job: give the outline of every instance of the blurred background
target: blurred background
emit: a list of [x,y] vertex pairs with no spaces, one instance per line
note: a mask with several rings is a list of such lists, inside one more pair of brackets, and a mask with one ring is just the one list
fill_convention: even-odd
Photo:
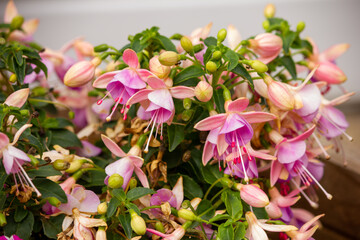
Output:
[[[177,33],[188,35],[195,28],[204,26],[210,22],[214,24],[211,34],[215,36],[218,30],[232,24],[238,29],[244,38],[263,32],[262,25],[263,19],[263,9],[267,3],[274,3],[277,9],[276,16],[286,18],[294,29],[299,21],[304,21],[307,25],[301,36],[310,36],[318,45],[321,52],[334,44],[346,42],[351,45],[350,50],[338,59],[337,64],[348,75],[348,81],[343,85],[348,91],[360,92],[360,80],[357,75],[360,46],[359,42],[360,36],[360,0],[354,0],[253,0],[249,1],[229,0],[124,0],[14,0],[18,10],[26,19],[39,18],[40,22],[39,27],[34,36],[35,40],[44,46],[54,49],[58,49],[69,40],[81,36],[94,45],[107,43],[119,48],[127,43],[127,36],[141,31],[154,25],[160,27],[160,33],[167,36]],[[320,208],[311,212],[320,213],[326,212],[326,216],[322,219],[323,229],[314,236],[318,239],[360,239],[360,221],[358,215],[360,211],[360,161],[358,157],[360,153],[360,129],[357,125],[360,121],[360,94],[356,94],[351,100],[340,107],[346,115],[350,125],[347,132],[355,138],[350,144],[346,139],[342,141],[349,164],[346,169],[342,165],[340,154],[333,153],[331,160],[327,162],[324,178],[322,182],[329,192],[334,195],[333,200],[329,201],[319,193],[320,199]],[[327,97],[331,99],[340,95],[342,90],[335,86]],[[2,15],[8,0],[0,0],[0,11]],[[300,205],[309,209],[304,200]]]

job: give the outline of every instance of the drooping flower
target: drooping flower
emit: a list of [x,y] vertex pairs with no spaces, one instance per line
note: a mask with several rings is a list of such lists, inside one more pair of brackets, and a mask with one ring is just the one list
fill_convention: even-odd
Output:
[[[208,147],[213,147],[209,144],[215,144],[214,140],[217,136],[216,145],[217,155],[220,156],[227,150],[230,145],[231,151],[234,161],[240,159],[244,169],[244,160],[242,160],[242,151],[247,152],[247,150],[242,150],[251,139],[253,135],[253,130],[250,123],[258,123],[272,120],[276,118],[274,115],[264,112],[243,112],[246,108],[248,106],[249,100],[245,98],[240,98],[228,104],[226,113],[211,116],[199,122],[194,126],[197,130],[204,131],[214,130],[215,129],[220,128],[218,132],[214,132],[207,146]],[[211,152],[205,154],[205,161],[203,158],[203,163],[209,160],[209,154],[211,157]],[[248,181],[247,175],[245,174],[245,180]],[[242,171],[246,173],[246,170]]]
[[144,187],[149,188],[148,180],[145,174],[141,169],[142,165],[143,165],[144,161],[139,155],[141,154],[141,150],[138,145],[134,145],[127,154],[114,142],[111,139],[104,135],[101,135],[102,140],[107,147],[115,156],[120,157],[120,159],[108,165],[105,169],[105,173],[108,175],[105,180],[106,185],[110,176],[114,174],[118,174],[123,177],[123,184],[122,186],[124,190],[128,184],[133,173],[135,170],[135,173]]
[[[320,218],[324,216],[326,214],[322,214],[320,215],[319,215],[310,220],[303,225],[302,226],[299,230],[294,230],[286,231],[286,234],[293,240],[306,240],[310,238],[315,232],[319,226],[320,225],[317,225],[313,226],[318,220]],[[311,227],[312,225],[313,227]]]
[[289,207],[295,204],[300,198],[300,196],[295,196],[300,192],[297,190],[293,190],[292,192],[285,196],[281,195],[277,188],[273,187],[269,189],[270,200],[270,204],[269,205],[265,207],[265,209],[268,214],[270,218],[272,218],[276,219],[281,217],[282,213],[281,208]]
[[283,44],[282,40],[279,36],[269,33],[258,34],[254,39],[249,40],[250,44],[249,48],[250,47],[253,51],[259,55],[258,61],[259,60],[266,64],[270,62],[278,56],[282,49]]
[[147,130],[152,123],[150,135],[147,143],[145,148],[145,152],[148,151],[148,147],[150,142],[151,137],[156,125],[156,135],[161,126],[161,133],[160,137],[162,140],[162,133],[163,125],[166,121],[170,125],[174,116],[175,111],[174,103],[172,97],[182,99],[189,98],[194,96],[194,89],[189,87],[182,86],[170,87],[167,86],[164,81],[155,77],[150,76],[147,81],[148,85],[153,89],[144,89],[138,92],[131,97],[127,102],[127,106],[140,102],[146,113],[150,113],[151,118]]
[[162,240],[178,240],[182,239],[182,238],[185,234],[186,230],[182,227],[178,227],[170,234],[165,234],[160,232],[153,229],[147,228],[146,230],[151,233],[161,237],[164,239]]

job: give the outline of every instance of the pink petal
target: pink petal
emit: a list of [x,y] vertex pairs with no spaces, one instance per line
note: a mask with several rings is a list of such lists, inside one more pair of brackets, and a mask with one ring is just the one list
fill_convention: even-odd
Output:
[[238,45],[241,41],[241,36],[239,32],[235,27],[234,25],[229,25],[227,29],[227,38],[230,48],[234,50]]
[[66,193],[68,202],[66,203],[61,204],[58,208],[63,212],[67,214],[68,215],[72,215],[72,210],[75,208],[79,208],[80,206],[80,202],[76,198],[69,194],[67,194]]
[[273,161],[271,165],[270,180],[271,186],[274,186],[278,179],[279,179],[281,171],[283,166],[276,160],[274,161]]
[[183,178],[184,177],[180,176],[172,191],[176,198],[176,208],[178,209],[180,208],[184,198],[183,180]]
[[307,116],[315,112],[319,109],[321,102],[321,96],[322,98],[320,91],[316,85],[314,84],[309,84],[302,88],[298,93],[302,101],[303,105],[303,107],[297,110],[295,110],[296,113],[303,117]]
[[308,40],[312,46],[313,50],[313,55],[315,55],[315,56],[319,54],[319,52],[317,44],[309,37],[307,37],[306,40]]
[[221,155],[225,152],[228,147],[228,144],[225,139],[225,134],[220,134],[218,137],[218,141],[217,146],[218,154]]
[[118,71],[108,72],[104,74],[103,74],[96,79],[93,83],[93,87],[96,88],[106,88],[108,84],[114,77],[114,76],[120,72],[122,71],[120,70]]
[[150,187],[148,181],[147,177],[143,171],[141,170],[142,169],[136,166],[134,166],[134,169],[135,173],[138,177],[143,187],[148,188]]
[[337,44],[332,46],[323,52],[319,55],[319,58],[322,62],[322,60],[333,61],[347,51],[350,46],[350,44],[344,43],[340,44]]
[[139,168],[141,168],[144,162],[143,158],[136,156],[127,156],[127,158],[129,158],[132,162],[133,164]]
[[181,86],[177,86],[169,89],[171,94],[174,98],[182,99],[194,97],[195,96],[194,91],[194,89],[189,87]]
[[154,91],[154,90],[147,89],[143,89],[136,93],[130,98],[126,104],[126,105],[130,105],[129,106],[134,104],[148,99],[149,92],[150,93]]
[[206,141],[204,147],[202,157],[202,162],[204,166],[211,160],[214,155],[214,149],[215,145],[208,141]]
[[14,157],[23,161],[27,161],[29,162],[31,161],[29,157],[28,157],[26,153],[25,153],[21,150],[18,149],[12,146],[8,146],[7,151],[10,155]]
[[257,151],[252,148],[250,143],[246,144],[246,150],[248,151],[249,155],[254,157],[266,160],[276,160],[276,157],[272,155],[267,154],[260,151],[259,150]]
[[300,198],[300,196],[296,196],[298,197],[279,197],[276,201],[278,206],[281,207],[289,207],[295,204]]
[[94,192],[89,190],[85,190],[85,194],[86,196],[80,203],[79,211],[82,212],[91,213],[95,213],[97,212],[97,208],[100,203],[100,199],[99,198]]
[[102,134],[101,136],[102,140],[108,149],[116,156],[121,157],[125,157],[126,155],[126,153],[114,142],[109,138],[106,136]]
[[317,220],[325,215],[326,214],[323,214],[319,215],[315,217],[309,221],[304,224],[300,229],[300,232],[306,231],[308,229],[317,221],[319,221]]
[[8,175],[10,174],[13,167],[14,162],[14,158],[13,156],[9,154],[7,150],[3,150],[2,154],[3,156],[3,163],[5,170]]
[[249,100],[246,98],[240,98],[236,100],[231,102],[228,106],[228,111],[231,112],[241,112],[245,110],[249,103]]
[[123,59],[126,64],[130,67],[135,69],[139,68],[139,63],[138,58],[136,52],[131,49],[126,49],[123,54]]
[[160,79],[156,77],[152,76],[150,76],[147,81],[147,82],[151,88],[156,89],[167,88],[166,85],[163,80]]
[[[1,132],[0,133],[0,149],[2,149],[6,147],[9,143],[9,139],[6,134],[5,134]],[[1,153],[0,155],[1,157]]]
[[145,69],[137,69],[136,71],[140,77],[143,81],[147,82],[147,80],[150,76],[154,76],[154,74],[149,71]]
[[350,92],[348,93],[347,93],[330,101],[329,105],[334,106],[339,105],[349,100],[351,96],[352,96],[356,93],[354,92]]
[[35,32],[37,29],[39,23],[39,19],[31,19],[26,21],[25,21],[22,26],[23,29],[26,34],[27,35],[32,36]]
[[11,22],[14,17],[18,15],[18,12],[13,0],[10,0],[7,5],[5,10],[4,19],[4,23],[11,23]]
[[223,125],[226,120],[227,116],[226,114],[216,114],[218,115],[211,116],[197,123],[194,127],[196,129],[200,131],[208,131],[214,129]]
[[174,111],[174,105],[172,97],[168,89],[157,89],[148,94],[148,99],[153,103],[157,105],[170,111]]
[[[260,219],[258,223],[259,224],[261,228],[267,231],[274,232],[285,232],[298,230],[295,226],[289,225],[281,225],[269,224],[263,223]],[[266,221],[268,220],[263,220]]]
[[81,142],[83,146],[82,148],[77,149],[77,152],[76,150],[77,155],[85,157],[93,157],[99,155],[101,153],[101,149],[98,147],[94,145],[87,141],[83,140]]
[[241,115],[247,122],[252,123],[257,123],[269,121],[273,120],[277,118],[276,116],[270,113],[262,112],[243,112],[245,113],[241,113]]
[[277,155],[278,161],[283,164],[288,163],[292,163],[304,156],[306,156],[305,153],[306,149],[306,145],[304,141],[299,141],[290,143],[285,141],[285,142],[280,143]]
[[291,143],[299,141],[303,141],[307,139],[311,136],[314,131],[316,127],[316,125],[313,125],[312,127],[303,133],[298,136],[288,140],[289,143]]
[[17,107],[20,108],[24,105],[27,100],[29,93],[29,88],[25,88],[14,92],[6,98],[5,102],[3,103],[9,106]]

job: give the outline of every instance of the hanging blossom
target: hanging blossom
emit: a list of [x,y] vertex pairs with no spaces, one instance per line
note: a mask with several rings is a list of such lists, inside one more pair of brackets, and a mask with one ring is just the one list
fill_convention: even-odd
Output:
[[148,126],[145,131],[147,131],[152,124],[150,135],[144,151],[147,152],[152,134],[156,125],[156,132],[155,139],[157,136],[158,131],[161,126],[160,140],[162,139],[163,125],[165,122],[170,125],[175,114],[175,108],[173,100],[173,97],[180,99],[190,98],[194,96],[194,89],[189,87],[182,86],[168,87],[165,82],[158,78],[151,76],[146,80],[151,89],[144,89],[140,91],[135,94],[128,100],[127,105],[127,109],[133,104],[140,102],[144,114],[143,114],[142,118],[150,119]]
[[[95,80],[92,87],[99,88],[106,88],[108,92],[101,100],[98,100],[97,104],[101,105],[106,97],[109,95],[114,99],[115,105],[112,110],[111,114],[105,119],[109,122],[118,105],[122,104],[123,106],[120,113],[124,113],[125,109],[125,104],[129,99],[133,95],[140,90],[145,88],[146,84],[145,79],[153,74],[151,72],[145,69],[140,69],[140,66],[138,58],[135,52],[130,49],[126,49],[123,54],[123,60],[129,67],[122,70],[105,73]],[[125,114],[124,118],[127,116]]]
[[137,176],[144,187],[149,188],[148,180],[145,174],[141,168],[145,160],[138,156],[141,154],[141,149],[138,145],[134,145],[129,151],[127,155],[118,145],[105,135],[101,135],[102,140],[106,146],[115,156],[120,157],[120,159],[110,164],[105,168],[105,173],[108,175],[105,179],[105,184],[108,184],[108,180],[112,174],[118,174],[123,177],[123,183],[122,188],[125,189],[129,182],[132,176],[134,171]]
[[299,230],[294,230],[286,231],[286,234],[293,240],[306,240],[311,238],[311,237],[315,232],[319,226],[318,224],[314,226],[313,225],[317,222],[319,218],[323,217],[326,214],[323,214],[319,215],[310,220],[303,225],[301,227]]
[[[228,164],[235,164],[241,160],[245,181],[249,181],[247,176],[243,158],[242,157],[242,152],[249,153],[250,148],[246,150],[246,144],[249,143],[253,135],[253,130],[250,123],[256,123],[270,121],[276,118],[273,114],[262,112],[243,112],[249,104],[249,100],[245,98],[240,98],[231,102],[227,106],[226,113],[211,116],[197,123],[194,128],[201,131],[209,131],[221,127],[221,128],[217,134],[216,148],[214,147],[213,157],[217,155],[220,156],[225,153],[229,146],[231,147],[231,152],[233,159],[232,163],[228,161]],[[206,158],[204,162],[210,158],[206,154]]]
[[3,159],[3,165],[7,174],[13,174],[16,186],[18,185],[15,175],[16,174],[22,186],[26,185],[32,187],[36,193],[38,197],[41,197],[41,194],[32,182],[31,180],[22,166],[25,162],[29,162],[31,161],[27,154],[13,146],[17,143],[17,142],[24,131],[28,128],[32,126],[32,124],[25,124],[17,131],[11,144],[10,141],[6,134],[0,132],[0,155]]

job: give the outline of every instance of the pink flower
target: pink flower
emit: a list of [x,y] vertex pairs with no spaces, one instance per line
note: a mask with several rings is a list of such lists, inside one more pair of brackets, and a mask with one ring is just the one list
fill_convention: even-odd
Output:
[[298,230],[296,230],[286,231],[286,234],[293,240],[306,240],[310,238],[315,232],[319,226],[320,225],[316,225],[311,228],[309,228],[317,222],[319,218],[323,217],[326,214],[322,214],[315,217],[307,222]]
[[95,70],[98,65],[100,65],[101,61],[100,58],[96,57],[89,61],[86,60],[78,62],[71,66],[64,76],[64,84],[69,87],[79,87],[84,85],[91,81],[94,78],[95,74]]
[[258,61],[259,60],[266,64],[270,62],[278,56],[282,49],[283,44],[282,40],[279,36],[269,33],[258,34],[254,39],[249,40],[250,44],[250,48],[254,50],[253,51],[259,55]]
[[[12,143],[10,143],[9,139],[6,134],[0,132],[0,158],[3,157],[3,163],[5,170],[8,175],[11,173],[14,175],[17,174],[19,175],[19,179],[23,185],[23,180],[25,180],[25,184],[31,186],[40,198],[41,194],[38,190],[34,185],[22,166],[26,162],[31,162],[30,158],[22,151],[14,147],[14,146],[19,139],[22,133],[28,128],[32,126],[32,124],[25,124],[17,131],[15,135]],[[14,178],[16,185],[17,183],[16,178]]]
[[78,148],[76,151],[76,154],[80,156],[89,157],[93,157],[99,155],[101,153],[101,149],[98,147],[97,147],[89,142],[84,140],[81,141],[81,142],[83,146],[82,148]]
[[269,189],[270,200],[270,204],[269,205],[265,207],[265,209],[268,214],[270,218],[276,219],[281,217],[282,216],[282,212],[280,208],[290,207],[291,206],[295,204],[300,198],[300,196],[295,196],[300,192],[297,190],[295,190],[285,196],[281,195],[277,188],[273,187]]
[[[253,130],[250,123],[257,123],[272,120],[276,118],[273,114],[262,112],[243,112],[246,108],[248,106],[249,100],[245,98],[240,98],[228,104],[227,112],[223,114],[218,114],[207,118],[199,122],[194,126],[197,130],[204,131],[214,130],[220,128],[218,132],[213,132],[209,140],[205,146],[206,149],[213,148],[214,151],[215,149],[214,145],[216,141],[216,148],[218,156],[221,156],[231,145],[231,152],[235,162],[240,157],[244,169],[244,161],[242,158],[242,152],[241,147],[244,147],[251,139],[253,135]],[[203,157],[203,163],[205,163],[213,156],[208,151]],[[248,181],[247,175],[245,173],[245,180]],[[244,150],[242,151],[246,152],[248,151]],[[245,169],[243,172],[246,173]],[[216,136],[217,140],[215,141]]]
[[248,184],[240,184],[240,183],[236,185],[236,188],[240,191],[240,195],[241,199],[245,201],[248,204],[253,207],[257,207],[261,208],[267,206],[269,203],[269,199],[265,192],[257,186],[256,185]]
[[239,32],[235,27],[234,25],[229,25],[227,29],[227,40],[231,49],[236,50],[236,47],[239,47],[239,43],[241,42],[241,36]]
[[109,138],[104,135],[100,135],[106,147],[116,156],[121,158],[120,159],[108,165],[105,169],[106,174],[108,175],[105,180],[106,185],[107,184],[108,178],[112,175],[116,173],[122,176],[124,181],[122,186],[124,190],[128,184],[133,173],[135,170],[135,173],[138,177],[143,186],[149,188],[149,184],[147,178],[145,174],[141,169],[144,161],[141,157],[137,156],[142,152],[136,144],[130,150],[128,154],[127,154],[114,142]]
[[153,229],[151,229],[147,228],[146,230],[151,233],[161,237],[164,239],[162,240],[181,240],[183,236],[184,236],[186,231],[183,227],[178,227],[180,228],[176,228],[171,234],[165,234],[160,232]]
[[23,88],[25,89],[21,89],[14,92],[7,97],[4,103],[5,104],[9,106],[21,108],[24,105],[28,98],[30,90],[29,88]]
[[11,237],[1,236],[0,235],[0,240],[23,240],[21,238],[16,235],[12,235]]
[[153,89],[144,89],[140,91],[135,94],[128,100],[127,105],[129,106],[136,103],[140,102],[146,113],[150,113],[151,118],[148,127],[152,124],[150,136],[146,145],[145,152],[148,151],[148,148],[151,136],[156,125],[156,134],[161,126],[161,133],[160,137],[162,140],[162,133],[163,123],[167,122],[170,126],[175,113],[174,103],[172,97],[181,99],[193,97],[194,95],[194,91],[192,88],[183,86],[169,87],[160,79],[150,76],[147,81],[148,85]]

